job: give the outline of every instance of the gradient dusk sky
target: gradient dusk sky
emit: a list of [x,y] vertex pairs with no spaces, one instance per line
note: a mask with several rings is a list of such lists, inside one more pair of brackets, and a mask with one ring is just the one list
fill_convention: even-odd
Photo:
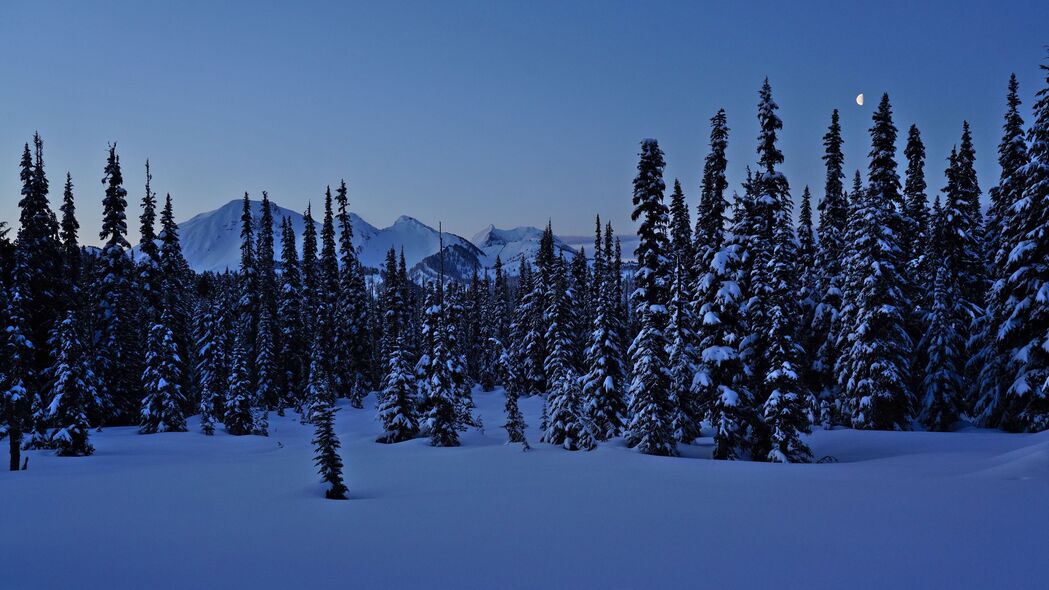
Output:
[[[729,169],[733,189],[755,159],[757,90],[767,74],[783,120],[784,169],[796,198],[806,183],[822,196],[821,140],[834,107],[841,110],[848,170],[866,167],[870,115],[882,92],[890,93],[901,138],[914,121],[927,141],[930,196],[943,185],[944,160],[968,119],[975,137],[981,186],[985,191],[997,181],[996,155],[1008,75],[1018,74],[1026,121],[1035,92],[1046,83],[1039,73],[1049,41],[1049,2],[621,2],[615,1],[223,2],[34,2],[3,2],[0,17],[0,188],[0,218],[17,224],[18,163],[23,143],[40,130],[56,209],[65,171],[73,173],[84,242],[98,243],[105,145],[117,140],[132,208],[128,215],[134,238],[147,156],[152,160],[155,191],[173,194],[179,221],[250,192],[254,198],[267,189],[275,202],[298,211],[322,196],[325,185],[347,178],[354,212],[382,227],[404,213],[469,237],[484,226],[542,225],[551,217],[558,234],[589,234],[595,212],[629,233],[630,194],[640,138],[657,137],[668,157],[667,183],[679,176],[691,204],[696,204],[710,116],[726,107],[731,128]],[[853,100],[865,92],[866,107]]]

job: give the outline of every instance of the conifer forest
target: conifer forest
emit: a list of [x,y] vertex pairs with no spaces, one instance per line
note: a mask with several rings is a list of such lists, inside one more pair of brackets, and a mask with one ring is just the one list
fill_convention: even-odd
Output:
[[[979,137],[971,120],[957,120],[946,154],[928,149],[921,120],[896,114],[908,92],[869,94],[861,145],[852,140],[841,108],[825,112],[821,149],[798,154],[783,145],[792,112],[777,105],[776,71],[754,81],[754,100],[703,114],[702,160],[681,161],[655,137],[619,144],[636,163],[611,201],[630,212],[628,225],[592,214],[592,235],[569,243],[555,232],[560,216],[552,210],[545,228],[490,229],[483,244],[402,216],[390,229],[372,227],[354,214],[356,170],[313,182],[302,202],[264,190],[212,196],[223,208],[203,214],[164,187],[165,171],[180,164],[155,157],[129,163],[116,140],[89,153],[96,175],[80,179],[49,162],[72,157],[42,133],[1,140],[20,146],[20,161],[0,162],[0,175],[18,178],[17,218],[0,222],[0,433],[10,472],[0,475],[0,587],[323,587],[336,580],[355,587],[600,588],[719,587],[1039,587],[1044,584],[1049,460],[1049,60],[1037,55],[1039,77],[1000,79],[1002,101],[977,112],[996,112],[996,138]],[[822,183],[806,186],[786,172],[790,159],[818,161]],[[101,208],[101,232],[80,227],[84,210]],[[231,259],[208,258],[228,233]],[[997,153],[975,149],[993,138]]]

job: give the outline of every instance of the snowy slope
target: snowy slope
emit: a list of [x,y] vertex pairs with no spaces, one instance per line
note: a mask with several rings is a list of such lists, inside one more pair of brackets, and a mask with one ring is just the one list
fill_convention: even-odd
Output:
[[[522,258],[533,261],[538,251],[543,230],[529,226],[518,227],[511,229],[499,229],[491,225],[476,234],[471,240],[485,255],[484,266],[492,268],[498,255],[508,274],[516,275]],[[575,252],[573,248],[555,236],[555,253],[562,253],[569,259]]]
[[358,588],[1043,588],[1049,514],[1049,433],[1026,435],[976,430],[952,433],[819,430],[808,439],[817,457],[833,454],[840,463],[795,465],[711,461],[709,437],[674,459],[639,455],[616,440],[588,453],[572,453],[538,443],[539,397],[522,400],[532,452],[504,444],[502,395],[475,393],[487,431],[465,433],[461,448],[431,448],[424,439],[388,446],[373,442],[380,428],[372,411],[342,407],[336,419],[351,499],[343,502],[325,500],[312,462],[311,431],[293,415],[271,418],[271,437],[205,437],[197,432],[138,435],[134,428],[111,428],[91,436],[98,453],[89,458],[61,458],[42,451],[30,451],[29,472],[0,472],[0,521],[8,533],[0,537],[0,588],[322,588],[334,585]]
[[[403,246],[407,265],[413,267],[427,257],[438,252],[440,248],[441,234],[435,229],[411,217],[402,215],[389,227],[376,232],[374,236],[365,243],[360,252],[361,261],[366,266],[378,268],[384,263],[389,248],[393,247],[399,252]],[[479,257],[480,253],[466,239],[454,234],[444,232],[443,237],[445,247],[456,245],[475,251]]]

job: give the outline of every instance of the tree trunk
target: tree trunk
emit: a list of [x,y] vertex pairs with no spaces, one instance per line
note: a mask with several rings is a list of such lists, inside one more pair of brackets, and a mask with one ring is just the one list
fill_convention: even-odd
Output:
[[20,463],[22,435],[21,429],[11,429],[8,433],[10,448],[10,471],[18,471],[21,467]]

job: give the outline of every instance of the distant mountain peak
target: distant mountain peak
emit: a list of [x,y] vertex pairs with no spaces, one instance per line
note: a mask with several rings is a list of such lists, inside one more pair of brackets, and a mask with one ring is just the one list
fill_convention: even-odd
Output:
[[[486,262],[485,266],[493,266],[497,255],[503,264],[515,272],[522,259],[533,260],[538,250],[544,230],[530,226],[520,226],[510,229],[501,229],[490,225],[473,236],[472,243],[485,253]],[[555,253],[563,253],[567,256],[574,254],[575,250],[567,243],[556,236],[554,238]]]
[[[353,242],[363,266],[370,269],[380,269],[391,246],[398,254],[403,250],[408,268],[417,281],[437,277],[441,259],[439,252],[443,240],[446,277],[452,280],[467,280],[475,270],[481,272],[494,266],[496,256],[500,257],[508,273],[515,274],[522,259],[533,260],[538,250],[543,230],[532,226],[520,226],[503,230],[490,224],[469,240],[452,233],[439,231],[409,215],[401,215],[387,228],[377,228],[351,212]],[[184,256],[191,267],[198,272],[236,270],[240,262],[240,230],[243,199],[232,199],[215,209],[198,214],[179,224]],[[274,254],[279,257],[279,232],[281,220],[288,217],[296,234],[298,251],[302,253],[302,235],[305,225],[302,213],[287,209],[270,200],[274,219],[273,229],[278,246]],[[574,245],[555,235],[555,251],[569,256],[575,253]],[[261,219],[261,200],[250,199],[248,203],[256,225]],[[315,221],[319,224],[322,216],[315,213]]]

